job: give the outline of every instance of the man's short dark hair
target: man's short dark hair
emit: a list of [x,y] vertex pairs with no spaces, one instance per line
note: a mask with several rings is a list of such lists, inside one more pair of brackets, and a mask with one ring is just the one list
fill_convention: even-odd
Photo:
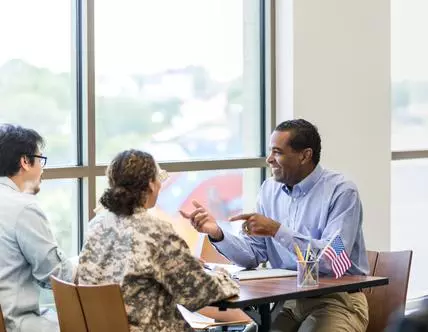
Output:
[[22,156],[26,156],[30,162],[31,165],[34,165],[34,157],[31,156],[37,153],[36,152],[44,146],[44,140],[35,130],[24,128],[20,126],[9,124],[0,124],[0,176],[8,176],[8,177],[16,175],[20,169],[20,161]]
[[287,131],[291,132],[291,136],[289,142],[291,148],[296,151],[301,151],[307,148],[311,148],[313,152],[312,159],[313,163],[316,165],[320,162],[321,146],[321,139],[316,126],[309,122],[303,119],[296,119],[282,122],[275,129],[275,131]]

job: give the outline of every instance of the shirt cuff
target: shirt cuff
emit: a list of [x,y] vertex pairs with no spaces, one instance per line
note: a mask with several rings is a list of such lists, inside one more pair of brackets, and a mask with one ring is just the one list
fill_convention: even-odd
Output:
[[222,238],[219,240],[217,240],[213,238],[209,235],[208,236],[209,241],[212,243],[217,243],[223,241],[224,237],[224,232],[225,231],[221,230],[223,235],[222,234]]
[[281,225],[277,232],[273,238],[284,247],[288,248],[291,244],[292,245],[293,240],[292,231],[288,227],[283,224],[281,224]]
[[223,235],[223,239],[218,241],[214,240],[210,237],[208,235],[208,238],[211,243],[217,250],[221,251],[222,248],[226,248],[226,250],[229,246],[231,236],[228,232],[221,228]]

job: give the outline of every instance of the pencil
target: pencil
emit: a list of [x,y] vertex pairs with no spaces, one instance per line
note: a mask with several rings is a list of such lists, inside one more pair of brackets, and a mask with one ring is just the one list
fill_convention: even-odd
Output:
[[299,247],[295,242],[294,246],[298,260],[304,262],[305,260]]

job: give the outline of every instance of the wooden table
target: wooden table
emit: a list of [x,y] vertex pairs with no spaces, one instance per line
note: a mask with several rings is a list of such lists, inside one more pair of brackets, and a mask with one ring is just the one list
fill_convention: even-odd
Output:
[[[338,292],[345,292],[354,291],[359,289],[384,285],[388,284],[388,278],[383,277],[361,276],[345,276],[339,279],[329,278],[320,278],[318,286],[305,288],[297,288],[296,277],[275,278],[240,281],[240,292],[239,296],[212,304],[221,310],[225,310],[229,308],[239,308],[245,310],[259,325],[259,332],[269,331],[271,324],[271,303],[276,303],[287,300],[320,296]],[[254,315],[254,311],[251,307],[258,309],[258,314]]]

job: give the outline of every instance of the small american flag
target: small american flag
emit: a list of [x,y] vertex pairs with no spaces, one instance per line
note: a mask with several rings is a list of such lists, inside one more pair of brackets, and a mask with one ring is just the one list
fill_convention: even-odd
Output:
[[335,275],[336,279],[342,276],[351,266],[351,262],[346,252],[342,241],[340,237],[336,235],[336,237],[326,249],[325,254],[331,261],[333,271]]

